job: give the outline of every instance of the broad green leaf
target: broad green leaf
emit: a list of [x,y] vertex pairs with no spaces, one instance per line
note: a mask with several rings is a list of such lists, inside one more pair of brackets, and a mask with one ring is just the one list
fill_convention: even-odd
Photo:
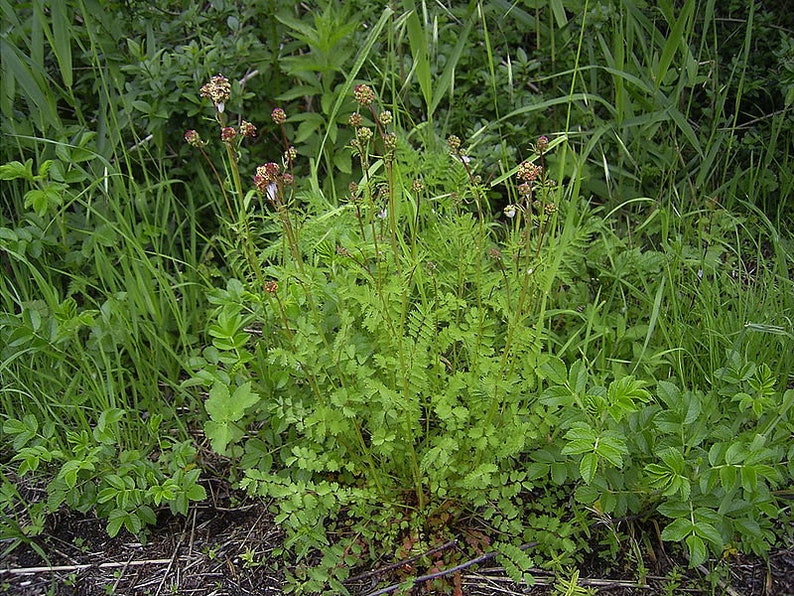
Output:
[[688,536],[694,533],[695,527],[689,519],[678,518],[680,519],[676,519],[663,529],[661,536],[663,540],[673,542],[679,542]]
[[741,467],[740,477],[743,489],[749,493],[757,492],[758,488],[758,477],[756,467],[751,465],[745,465]]
[[130,534],[136,535],[140,532],[143,526],[143,522],[137,514],[133,513],[130,513],[125,516],[124,522],[124,526]]
[[661,459],[669,469],[678,473],[684,472],[685,464],[684,458],[681,451],[674,447],[670,447],[659,452],[659,456]]
[[746,455],[746,446],[743,441],[738,441],[730,445],[725,454],[725,462],[729,465],[735,465],[743,461]]
[[691,514],[691,508],[688,502],[673,500],[661,504],[657,508],[658,512],[668,518],[681,518],[685,517],[688,519]]
[[127,515],[127,513],[121,510],[116,509],[111,512],[108,518],[108,523],[106,529],[108,535],[112,538],[118,534],[125,522]]
[[259,395],[252,391],[250,381],[238,387],[230,396],[228,385],[221,383],[215,383],[210,391],[209,397],[205,403],[205,409],[214,421],[223,422],[229,421],[234,422],[239,421],[244,415],[246,409],[259,401]]
[[237,438],[242,435],[242,431],[240,431],[234,427],[233,423],[229,422],[218,422],[213,420],[205,421],[204,427],[205,435],[210,439],[211,445],[214,451],[219,454],[225,454],[227,446]]
[[560,358],[552,356],[538,368],[538,373],[544,378],[557,385],[566,385],[568,378],[567,368],[564,363]]
[[680,389],[673,383],[666,381],[659,381],[657,384],[657,391],[658,395],[666,405],[669,408],[675,408],[680,401],[681,393]]
[[192,484],[187,490],[185,494],[189,500],[194,501],[203,501],[206,497],[206,490],[202,485],[198,484]]
[[19,178],[23,178],[29,181],[33,181],[35,177],[33,173],[33,159],[29,159],[24,163],[17,161],[12,161],[2,165],[0,165],[0,180],[13,180]]
[[571,365],[567,381],[572,392],[577,395],[581,395],[584,394],[586,387],[588,375],[585,363],[581,360],[577,360]]
[[729,465],[724,465],[719,470],[720,482],[726,491],[731,491],[737,488],[737,483],[738,471],[737,467]]
[[603,458],[616,467],[621,468],[623,465],[623,455],[628,453],[624,440],[617,436],[605,436],[600,438],[596,446],[596,453]]
[[13,440],[13,447],[15,451],[19,451],[31,440],[35,437],[38,431],[38,421],[34,414],[27,414],[20,420],[10,418],[3,422],[3,433],[11,435],[16,435]]
[[563,485],[568,479],[568,466],[564,463],[560,462],[556,462],[551,464],[551,477],[553,482],[557,485]]
[[598,435],[595,430],[582,426],[578,426],[570,429],[566,434],[565,439],[569,442],[563,448],[561,452],[566,455],[575,455],[593,451],[598,440]]
[[724,541],[719,531],[710,523],[698,521],[695,526],[695,533],[699,536],[709,541],[716,547],[721,549],[724,545]]
[[579,469],[580,474],[584,482],[588,484],[594,479],[598,466],[598,456],[594,453],[588,453],[583,456]]
[[691,391],[687,391],[684,396],[687,407],[686,415],[684,420],[684,424],[687,425],[693,424],[699,417],[702,411],[701,396],[700,392]]
[[126,490],[127,486],[123,478],[115,474],[110,474],[104,477],[104,481],[108,484],[114,489],[118,491]]
[[707,551],[704,542],[699,536],[692,534],[686,538],[686,542],[690,555],[690,567],[695,567],[704,563],[707,558]]

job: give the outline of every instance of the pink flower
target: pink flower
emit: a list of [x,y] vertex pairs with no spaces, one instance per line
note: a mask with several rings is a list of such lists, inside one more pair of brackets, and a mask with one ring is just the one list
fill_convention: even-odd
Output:
[[286,121],[287,117],[285,111],[281,108],[276,108],[272,110],[271,115],[272,119],[275,123],[279,125],[283,125]]
[[257,131],[256,126],[251,123],[247,121],[243,120],[240,125],[240,134],[245,137],[255,137]]

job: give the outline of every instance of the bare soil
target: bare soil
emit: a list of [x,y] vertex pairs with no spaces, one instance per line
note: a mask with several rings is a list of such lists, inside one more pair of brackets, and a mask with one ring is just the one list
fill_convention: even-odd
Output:
[[[105,532],[105,521],[68,511],[51,518],[48,529],[34,540],[38,548],[21,545],[0,562],[0,593],[21,596],[106,596],[110,594],[129,596],[238,596],[249,595],[274,596],[283,594],[283,563],[272,554],[283,538],[265,502],[249,500],[224,490],[225,498],[193,507],[188,517],[175,517],[163,511],[158,525],[149,532],[145,544],[127,534],[110,539]],[[794,546],[776,549],[767,562],[737,555],[724,560],[717,565],[718,579],[707,579],[707,569],[687,569],[686,560],[675,561],[661,543],[645,554],[646,573],[638,574],[636,560],[621,563],[590,557],[580,571],[579,585],[610,596],[714,595],[739,596],[794,596]],[[468,596],[539,595],[562,594],[551,589],[554,578],[540,569],[534,571],[535,586],[520,586],[510,581],[492,557],[479,561],[468,560],[454,569],[422,569],[410,562],[384,561],[373,569],[351,569],[350,593],[365,596],[397,592],[384,589],[400,584],[406,577],[433,574],[443,579],[418,582],[412,594],[462,594]]]

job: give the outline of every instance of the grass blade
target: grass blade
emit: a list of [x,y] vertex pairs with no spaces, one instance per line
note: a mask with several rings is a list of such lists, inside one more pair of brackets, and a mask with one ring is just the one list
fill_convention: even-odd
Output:
[[452,83],[454,79],[455,69],[466,46],[467,41],[474,22],[474,16],[472,14],[460,34],[457,44],[448,58],[443,72],[437,82],[435,91],[431,102],[428,107],[428,118],[435,112],[441,100],[451,87]]
[[71,89],[73,82],[72,57],[71,46],[71,19],[69,14],[67,14],[67,2],[52,2],[51,7],[52,27],[53,39],[51,40],[52,48],[56,58],[64,85],[69,89]]
[[418,16],[415,3],[411,0],[403,0],[403,6],[408,13],[406,25],[414,66],[414,70],[424,99],[428,110],[428,118],[432,118],[432,111],[430,107],[433,102],[433,90],[426,36]]
[[694,10],[694,0],[688,0],[681,12],[680,16],[676,20],[672,26],[654,74],[656,87],[658,91],[671,65],[676,52],[680,47],[686,56],[690,52],[684,34],[684,30]]

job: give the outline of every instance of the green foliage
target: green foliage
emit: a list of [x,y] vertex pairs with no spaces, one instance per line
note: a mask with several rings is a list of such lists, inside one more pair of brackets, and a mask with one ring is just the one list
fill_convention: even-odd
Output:
[[225,385],[217,383],[211,389],[208,400],[204,404],[211,419],[204,424],[205,433],[210,440],[213,448],[218,453],[225,454],[227,445],[240,439],[243,433],[236,424],[242,419],[246,409],[256,404],[260,399],[258,395],[251,390],[251,382],[238,387],[230,394],[229,388]]
[[[117,445],[122,436],[121,425],[127,414],[121,409],[112,409],[101,412],[91,434],[84,431],[67,433],[67,444],[61,449],[52,421],[40,428],[37,418],[30,414],[21,420],[10,418],[3,423],[3,432],[12,442],[16,453],[10,461],[17,462],[15,473],[21,478],[42,468],[50,470],[54,476],[47,488],[48,498],[41,514],[56,512],[62,503],[83,512],[95,508],[99,515],[108,519],[107,532],[114,537],[122,527],[137,535],[145,526],[156,522],[152,506],[167,505],[175,513],[187,514],[189,501],[206,499],[206,490],[197,482],[200,472],[194,462],[196,450],[189,442],[161,442],[161,452],[156,460],[146,459],[138,449],[119,449]],[[159,426],[163,421],[158,417],[149,424],[150,432],[159,439]]]
[[[178,3],[10,2],[0,0],[3,23],[0,110],[0,403],[3,451],[0,508],[5,551],[33,542],[51,512],[63,505],[103,516],[109,533],[141,533],[163,507],[180,514],[203,497],[195,436],[231,462],[231,477],[252,494],[273,499],[277,522],[287,530],[281,555],[295,558],[289,591],[344,593],[349,569],[383,555],[400,560],[465,534],[474,552],[495,548],[508,575],[526,583],[533,564],[555,571],[557,594],[583,594],[576,567],[592,543],[592,516],[660,522],[662,539],[685,550],[692,566],[735,549],[766,556],[791,516],[780,500],[794,478],[791,371],[794,307],[791,195],[791,16],[754,3],[571,1],[365,4],[224,2],[185,8]],[[229,74],[230,99],[210,105],[195,90],[218,71]],[[25,482],[44,479],[48,498],[28,503]],[[187,128],[196,128],[209,142],[182,143]],[[257,125],[251,137],[242,132],[242,119]],[[237,134],[220,142],[222,127]],[[281,104],[286,121],[270,112]],[[359,84],[376,80],[377,93]]]

